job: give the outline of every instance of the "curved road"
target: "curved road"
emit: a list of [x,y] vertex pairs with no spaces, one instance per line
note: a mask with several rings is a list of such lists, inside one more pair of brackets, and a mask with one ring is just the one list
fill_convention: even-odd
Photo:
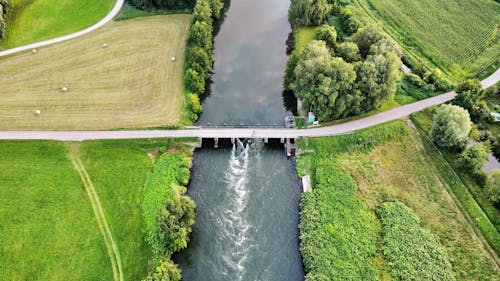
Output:
[[[220,138],[289,138],[309,136],[313,137],[341,135],[404,117],[434,105],[442,104],[453,99],[457,95],[453,92],[449,92],[444,94],[399,107],[357,120],[331,126],[303,130],[279,128],[275,129],[271,129],[249,128],[245,129],[223,128],[209,129],[205,128],[176,130],[159,130],[105,131],[0,131],[0,140],[46,140],[77,141],[103,139],[123,139],[156,138],[170,137],[177,138],[183,137]],[[500,81],[500,69],[489,77],[482,81],[482,85],[486,88]]]
[[81,36],[91,32],[101,27],[113,19],[120,11],[124,3],[124,0],[117,0],[112,10],[107,16],[97,23],[81,31],[70,34],[52,39],[31,44],[10,49],[0,52],[0,57],[5,56],[19,52],[30,50],[57,43],[61,42]]

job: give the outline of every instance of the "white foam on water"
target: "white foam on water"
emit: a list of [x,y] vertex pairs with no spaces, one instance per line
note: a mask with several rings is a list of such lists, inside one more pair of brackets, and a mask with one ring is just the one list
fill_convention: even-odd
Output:
[[245,217],[244,213],[248,200],[248,169],[250,144],[245,144],[238,139],[232,149],[229,161],[229,167],[226,172],[225,177],[230,195],[230,203],[227,208],[223,212],[225,216],[221,224],[222,235],[229,241],[231,251],[223,255],[223,260],[227,266],[235,275],[236,280],[242,280],[245,273],[245,262],[247,259],[248,251],[251,247],[251,242],[248,236],[248,231],[251,227]]

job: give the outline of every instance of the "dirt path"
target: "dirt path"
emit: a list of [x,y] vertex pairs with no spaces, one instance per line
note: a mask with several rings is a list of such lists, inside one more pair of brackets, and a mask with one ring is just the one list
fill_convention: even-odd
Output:
[[111,263],[115,281],[124,281],[123,275],[121,259],[118,247],[114,239],[104,213],[104,211],[99,199],[98,195],[88,174],[86,171],[84,166],[80,159],[79,154],[80,144],[76,143],[72,143],[70,146],[70,150],[69,157],[81,178],[90,201],[95,216],[101,232],[103,236]]

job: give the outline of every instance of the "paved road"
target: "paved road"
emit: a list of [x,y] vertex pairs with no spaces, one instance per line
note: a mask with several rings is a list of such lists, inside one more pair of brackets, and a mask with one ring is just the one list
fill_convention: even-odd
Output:
[[269,129],[251,128],[245,129],[223,128],[172,130],[144,130],[122,131],[20,131],[0,132],[0,139],[7,140],[21,139],[42,140],[81,141],[85,140],[108,139],[129,139],[170,137],[177,138],[181,137],[224,138],[280,138],[310,136],[330,136],[344,134],[376,125],[407,116],[412,113],[419,111],[430,106],[440,104],[448,101],[454,98],[455,94],[452,92],[417,102],[392,109],[366,118],[331,126],[304,130],[288,129]]
[[67,35],[48,40],[35,43],[6,50],[0,52],[0,57],[5,56],[19,52],[30,50],[57,43],[61,42],[81,36],[91,32],[101,27],[113,19],[120,11],[124,3],[124,0],[117,0],[112,10],[107,16],[97,23],[81,31],[77,32]]

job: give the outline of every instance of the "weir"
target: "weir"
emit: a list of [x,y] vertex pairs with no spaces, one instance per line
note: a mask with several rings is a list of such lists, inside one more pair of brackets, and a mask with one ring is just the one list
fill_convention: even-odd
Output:
[[222,146],[231,144],[234,145],[238,142],[247,140],[250,142],[253,140],[262,140],[265,145],[272,145],[281,144],[283,145],[285,154],[289,157],[293,157],[297,155],[298,150],[297,145],[297,138],[242,138],[244,139],[236,138],[200,138],[199,142],[203,146],[208,147],[219,148],[220,144]]

